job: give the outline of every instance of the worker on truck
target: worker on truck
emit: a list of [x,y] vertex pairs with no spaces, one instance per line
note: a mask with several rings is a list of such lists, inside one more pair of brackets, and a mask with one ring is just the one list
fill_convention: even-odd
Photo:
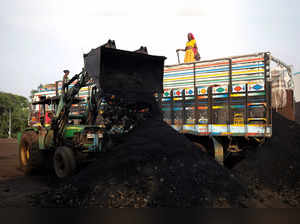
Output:
[[184,49],[177,49],[176,52],[183,51],[185,51],[185,54],[184,63],[187,63],[196,61],[200,60],[200,55],[198,51],[198,49],[194,35],[192,33],[188,33],[188,42],[186,44],[186,48]]

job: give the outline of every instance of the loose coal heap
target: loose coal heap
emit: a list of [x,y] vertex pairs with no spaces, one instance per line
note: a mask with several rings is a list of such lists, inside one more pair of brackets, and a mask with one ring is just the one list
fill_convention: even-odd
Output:
[[300,203],[300,149],[300,125],[283,117],[277,113],[273,113],[273,137],[269,142],[248,152],[247,157],[232,169],[233,173],[218,164],[195,146],[182,135],[176,132],[161,120],[161,116],[156,114],[140,123],[132,132],[125,136],[122,143],[109,152],[102,154],[98,160],[69,180],[63,183],[58,187],[49,192],[34,196],[33,206],[46,207],[299,207]]
[[57,189],[35,197],[34,206],[49,207],[196,207],[212,207],[217,205],[226,206],[240,206],[237,199],[244,194],[245,190],[232,174],[196,147],[182,135],[178,133],[161,120],[160,116],[154,116],[143,122],[125,138],[124,142],[112,150],[101,155],[96,162],[92,164]]
[[287,119],[278,113],[273,112],[273,129],[272,138],[266,143],[259,147],[248,152],[247,158],[237,165],[233,170],[240,179],[252,190],[260,195],[260,201],[267,201],[266,194],[263,194],[257,192],[267,192],[268,197],[281,201],[287,204],[291,207],[300,207],[300,125],[296,122]]
[[296,102],[295,105],[295,112],[296,110],[295,118],[296,122],[300,123],[300,102]]

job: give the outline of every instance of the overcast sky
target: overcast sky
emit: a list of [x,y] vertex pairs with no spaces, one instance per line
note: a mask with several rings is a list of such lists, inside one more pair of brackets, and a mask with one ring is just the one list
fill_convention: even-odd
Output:
[[[285,1],[281,0],[266,1],[262,0],[218,0],[179,1],[175,0],[133,0],[107,0],[103,1],[95,0],[1,0],[0,15],[0,91],[10,92],[28,97],[31,90],[36,88],[40,83],[44,84],[53,82],[62,78],[62,70],[69,69],[72,74],[80,72],[83,65],[82,54],[104,43],[109,39],[115,39],[118,48],[126,50],[135,50],[142,46],[147,46],[149,53],[156,55],[163,55],[167,57],[166,64],[177,64],[176,48],[184,48],[188,31],[195,35],[202,59],[206,59],[268,51],[286,63],[294,66],[294,72],[300,72],[300,17],[299,13],[300,1],[294,0]],[[300,75],[295,78],[296,99],[300,101]]]

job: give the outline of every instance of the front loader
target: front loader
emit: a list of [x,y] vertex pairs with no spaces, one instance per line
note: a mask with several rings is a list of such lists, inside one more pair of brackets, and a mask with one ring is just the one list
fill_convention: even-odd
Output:
[[[53,168],[56,174],[60,178],[64,178],[70,176],[79,170],[83,164],[87,163],[93,160],[102,153],[108,151],[118,144],[118,140],[126,135],[138,125],[141,119],[146,119],[156,107],[156,100],[155,95],[162,92],[163,80],[164,57],[148,55],[144,47],[135,52],[124,51],[116,49],[114,41],[109,41],[108,43],[90,51],[89,53],[84,55],[84,61],[85,65],[81,73],[74,76],[68,83],[64,83],[62,93],[57,101],[48,99],[38,103],[45,104],[55,104],[56,111],[51,123],[48,127],[42,123],[39,127],[31,127],[27,129],[20,135],[19,142],[19,156],[20,166],[25,172],[25,174],[30,174],[37,170],[43,169],[47,163],[49,168]],[[74,115],[70,114],[71,107],[77,99],[77,95],[80,89],[92,82],[93,86],[85,113]],[[75,83],[73,87],[68,88],[71,83]]]

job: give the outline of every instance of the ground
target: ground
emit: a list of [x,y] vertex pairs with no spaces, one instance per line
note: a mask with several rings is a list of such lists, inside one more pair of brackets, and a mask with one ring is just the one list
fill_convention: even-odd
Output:
[[35,193],[42,192],[49,188],[49,183],[47,180],[48,178],[44,176],[25,177],[22,171],[18,169],[18,147],[16,139],[0,139],[0,199],[0,207],[26,207],[30,206],[31,195]]

